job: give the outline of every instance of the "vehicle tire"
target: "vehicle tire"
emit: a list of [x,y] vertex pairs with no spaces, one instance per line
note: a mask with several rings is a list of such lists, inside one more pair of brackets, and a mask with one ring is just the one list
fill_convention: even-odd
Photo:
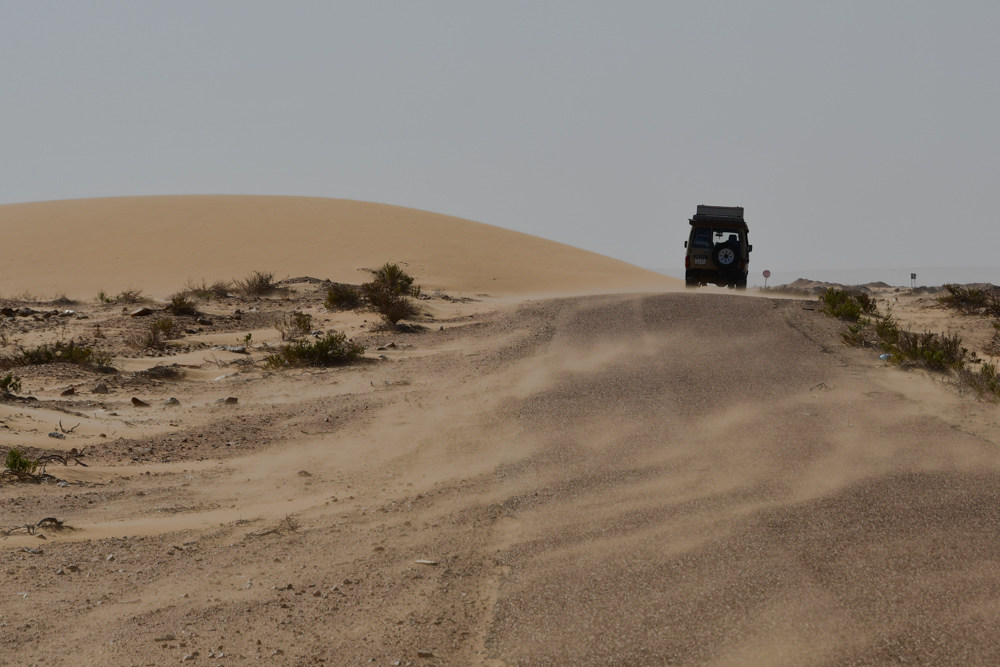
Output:
[[725,243],[716,245],[712,253],[712,258],[715,265],[720,271],[728,271],[736,268],[739,260],[739,246],[731,243]]
[[740,290],[746,290],[747,288],[747,280],[744,279],[736,281],[735,285],[735,289]]
[[685,284],[686,288],[695,288],[699,287],[699,282],[695,280],[685,280]]

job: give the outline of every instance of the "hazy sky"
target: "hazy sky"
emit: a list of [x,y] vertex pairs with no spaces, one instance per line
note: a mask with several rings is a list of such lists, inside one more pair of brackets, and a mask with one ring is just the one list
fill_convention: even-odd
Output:
[[278,194],[338,197],[396,204],[456,215],[553,239],[651,268],[681,265],[688,218],[699,203],[745,206],[755,248],[751,272],[821,268],[1000,265],[1000,2],[793,2],[377,1],[335,2],[57,2],[0,0],[0,203],[125,195],[208,193]]

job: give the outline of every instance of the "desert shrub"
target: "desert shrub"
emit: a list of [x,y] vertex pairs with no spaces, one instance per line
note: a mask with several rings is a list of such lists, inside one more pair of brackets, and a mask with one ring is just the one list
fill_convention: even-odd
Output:
[[994,331],[991,338],[984,347],[984,351],[988,354],[995,357],[1000,356],[1000,322],[993,322]]
[[372,272],[374,276],[374,282],[378,283],[391,291],[412,296],[419,296],[420,290],[419,286],[413,286],[414,278],[406,273],[401,267],[394,263],[386,263],[384,266]]
[[312,316],[305,313],[292,313],[291,316],[283,316],[282,321],[275,321],[275,327],[280,333],[282,340],[292,340],[300,336],[308,334],[312,331]]
[[185,284],[184,289],[182,293],[189,297],[192,297],[207,301],[216,298],[225,298],[233,288],[231,281],[218,280],[210,285],[203,279],[200,284],[194,282],[190,280]]
[[364,354],[365,348],[359,344],[349,341],[344,333],[338,332],[332,332],[315,341],[297,341],[284,345],[274,354],[267,356],[266,365],[270,368],[279,368],[293,366],[326,366],[343,365],[357,360]]
[[143,301],[142,293],[142,289],[133,289],[129,288],[113,296],[106,294],[102,289],[97,295],[96,300],[101,303],[108,304],[134,304]]
[[59,362],[94,367],[106,367],[111,365],[112,358],[109,353],[96,350],[71,340],[67,342],[59,341],[50,344],[46,343],[33,348],[18,347],[12,355],[0,358],[0,367],[10,368],[15,366],[40,365]]
[[944,287],[949,293],[938,298],[938,301],[946,306],[957,310],[966,315],[980,314],[988,306],[990,293],[980,288],[963,286],[947,283]]
[[892,355],[894,360],[900,363],[910,362],[931,370],[945,371],[950,369],[961,370],[969,356],[969,350],[961,345],[962,339],[956,334],[937,334],[930,332],[917,333],[900,329],[895,343],[882,342],[883,350]]
[[335,283],[328,291],[325,305],[328,310],[353,310],[357,309],[363,305],[363,298],[361,292],[357,289],[349,285],[339,283]]
[[875,330],[876,335],[883,344],[894,345],[899,341],[900,329],[897,321],[892,316],[890,312],[883,318],[876,319]]
[[262,296],[273,292],[278,288],[274,280],[274,274],[270,272],[255,271],[241,279],[235,279],[232,281],[236,290],[245,296]]
[[860,319],[863,311],[860,303],[855,296],[846,291],[833,288],[827,288],[820,297],[822,305],[821,311],[833,317],[844,320],[856,322]]
[[158,318],[149,322],[147,326],[131,333],[127,337],[127,341],[131,346],[141,350],[148,348],[158,348],[163,346],[166,340],[172,336],[174,327],[174,322],[170,317]]
[[9,396],[20,391],[21,389],[21,383],[20,378],[9,372],[0,377],[0,395],[5,396]]
[[415,303],[411,297],[420,295],[420,287],[413,285],[414,279],[406,273],[396,264],[388,263],[373,273],[373,280],[361,286],[361,291],[366,307],[381,315],[387,324],[395,327],[400,320],[414,318],[419,312]]
[[867,342],[865,336],[867,321],[860,320],[849,326],[848,331],[841,334],[842,339],[845,344],[854,347],[864,347]]
[[15,476],[22,477],[34,474],[39,465],[37,461],[32,459],[25,455],[23,451],[13,446],[7,453],[5,457],[5,472],[9,472]]
[[187,294],[182,292],[174,295],[170,297],[170,303],[166,306],[165,310],[176,316],[181,316],[185,315],[192,316],[199,314],[194,303]]
[[958,374],[958,378],[960,383],[973,389],[979,396],[990,395],[995,398],[1000,398],[1000,376],[996,365],[991,363],[983,363],[977,372],[966,368],[959,369]]

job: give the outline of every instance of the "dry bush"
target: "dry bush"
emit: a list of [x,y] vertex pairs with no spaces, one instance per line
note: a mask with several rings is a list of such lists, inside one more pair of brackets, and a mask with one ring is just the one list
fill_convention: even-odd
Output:
[[266,365],[270,368],[280,368],[298,366],[331,366],[348,364],[361,358],[365,351],[364,347],[347,339],[345,334],[340,332],[332,332],[313,342],[303,341],[296,341],[283,346],[274,354],[267,356]]
[[111,366],[112,356],[106,352],[96,350],[84,345],[77,344],[73,339],[68,342],[58,341],[54,343],[45,343],[33,348],[18,347],[12,355],[0,357],[0,368],[8,369],[13,367],[33,365],[40,365],[59,362],[99,368]]
[[132,347],[141,350],[149,348],[157,349],[163,347],[166,341],[173,335],[174,327],[174,321],[170,318],[166,317],[164,318],[158,318],[149,322],[147,326],[131,332],[126,337],[126,342]]
[[170,297],[170,302],[165,308],[166,311],[171,313],[176,316],[194,316],[198,314],[197,310],[194,303],[187,294],[182,292],[174,295]]
[[241,279],[234,279],[233,284],[236,290],[245,296],[262,296],[272,293],[277,290],[277,285],[274,280],[274,274],[271,272],[255,271]]
[[309,334],[312,330],[312,316],[308,314],[296,312],[288,316],[283,316],[282,321],[275,321],[275,328],[280,334],[282,341],[288,341]]
[[377,270],[373,271],[373,280],[362,285],[360,290],[364,301],[364,306],[379,314],[388,325],[396,327],[399,321],[416,317],[419,312],[412,297],[420,295],[420,287],[413,285],[414,278],[408,275],[396,264],[388,263]]
[[185,285],[182,293],[189,297],[194,297],[206,301],[216,298],[225,298],[233,288],[232,281],[218,280],[209,285],[203,278],[199,285],[190,279]]
[[361,292],[356,288],[352,286],[340,283],[334,283],[332,287],[328,290],[327,298],[325,304],[326,308],[330,310],[354,310],[363,306],[363,298]]

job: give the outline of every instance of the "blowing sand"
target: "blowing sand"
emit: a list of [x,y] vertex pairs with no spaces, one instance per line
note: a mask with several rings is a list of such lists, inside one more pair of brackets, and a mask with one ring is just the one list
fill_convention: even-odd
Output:
[[[0,663],[63,665],[261,664],[392,665],[748,665],[995,664],[1000,661],[1000,526],[997,405],[961,393],[939,376],[887,366],[873,352],[841,345],[842,325],[818,312],[811,300],[677,290],[675,281],[589,253],[474,223],[396,208],[325,200],[208,197],[95,200],[0,207],[5,237],[11,220],[36,221],[34,236],[19,226],[20,253],[2,293],[119,290],[127,283],[166,296],[190,278],[211,280],[256,269],[359,283],[359,269],[399,260],[427,289],[416,331],[375,330],[373,315],[325,311],[323,282],[293,281],[284,294],[258,299],[226,298],[200,304],[206,323],[176,317],[181,335],[155,357],[129,351],[124,338],[141,323],[116,305],[61,305],[89,318],[21,317],[5,321],[7,340],[84,339],[114,352],[121,372],[108,374],[63,364],[23,368],[21,398],[0,402],[0,447],[25,446],[38,453],[83,452],[88,466],[48,466],[65,484],[2,483],[0,494],[4,530],[54,516],[65,524],[0,538]],[[279,340],[273,321],[294,309],[311,315],[318,328],[341,330],[368,348],[366,363],[339,368],[265,372],[258,362]],[[43,248],[44,220],[65,230],[84,219],[94,236],[156,221],[154,237],[105,235],[89,252]],[[906,320],[975,327],[925,302],[886,294]],[[334,211],[342,217],[327,249],[299,242],[303,230]],[[249,331],[256,346],[246,354],[228,351]],[[206,211],[222,211],[226,221],[206,228]],[[110,393],[90,393],[102,381]]]

